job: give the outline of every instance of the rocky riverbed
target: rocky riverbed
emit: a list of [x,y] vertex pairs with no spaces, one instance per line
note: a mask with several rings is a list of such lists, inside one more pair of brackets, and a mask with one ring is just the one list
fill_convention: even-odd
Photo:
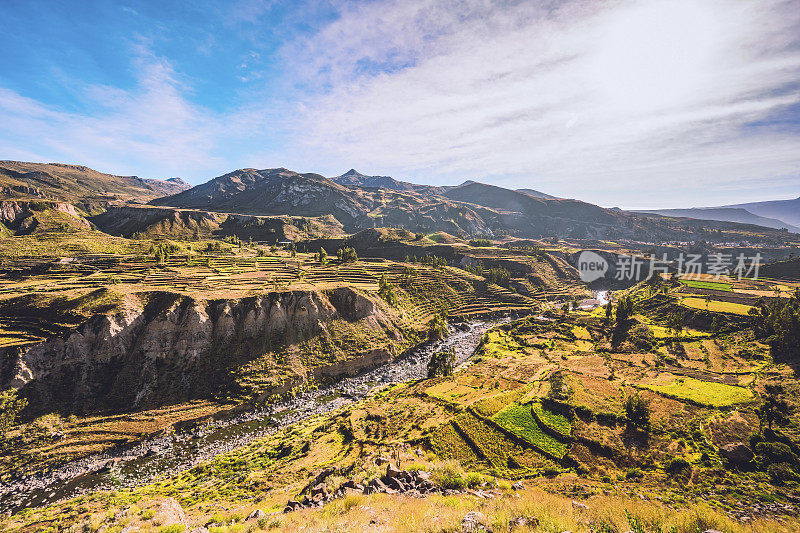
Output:
[[180,433],[168,434],[145,441],[121,451],[108,452],[83,458],[41,475],[18,479],[0,487],[0,512],[15,512],[25,508],[40,506],[95,490],[111,490],[145,484],[159,477],[180,472],[215,456],[249,444],[258,438],[312,416],[338,409],[363,398],[388,385],[425,378],[427,374],[427,364],[433,354],[442,350],[455,349],[457,364],[463,364],[472,356],[483,334],[502,321],[462,323],[451,326],[452,334],[443,340],[419,347],[404,356],[382,366],[339,381],[331,385],[302,393],[292,398],[258,410],[250,411],[228,419],[207,424]]

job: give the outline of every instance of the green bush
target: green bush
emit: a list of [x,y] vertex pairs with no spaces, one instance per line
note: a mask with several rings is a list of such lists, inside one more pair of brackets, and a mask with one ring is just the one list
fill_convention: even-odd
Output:
[[755,454],[761,456],[769,463],[782,463],[786,462],[797,463],[797,456],[793,453],[788,445],[778,442],[758,442],[755,447]]
[[681,457],[677,457],[672,459],[666,464],[665,469],[666,472],[671,475],[676,475],[681,473],[691,468],[691,464],[685,459]]
[[474,472],[468,472],[464,477],[467,487],[474,488],[480,485],[484,482],[484,478],[480,473]]
[[625,476],[625,478],[629,480],[632,479],[638,479],[643,477],[644,475],[642,471],[640,469],[636,468],[630,468],[626,471]]
[[460,466],[457,461],[448,461],[437,465],[433,468],[432,477],[433,482],[442,488],[446,489],[463,490],[467,484]]
[[777,464],[772,464],[768,466],[767,471],[771,481],[776,484],[781,484],[790,481],[794,481],[798,480],[798,476],[792,469],[788,463],[779,463]]
[[632,427],[649,432],[650,426],[650,409],[649,404],[638,392],[627,397],[624,406],[627,421]]

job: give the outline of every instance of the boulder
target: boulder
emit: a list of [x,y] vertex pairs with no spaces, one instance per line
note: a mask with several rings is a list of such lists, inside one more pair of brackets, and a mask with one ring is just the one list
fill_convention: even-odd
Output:
[[253,520],[257,520],[262,518],[266,516],[266,514],[261,509],[257,509],[253,511],[247,516],[247,521]]
[[748,463],[753,459],[754,455],[751,449],[742,442],[735,442],[722,446],[719,451],[720,455],[727,461],[732,464],[739,465]]
[[399,477],[402,473],[403,472],[394,465],[395,464],[389,463],[387,464],[386,477],[386,478],[391,479],[393,479]]
[[470,511],[462,520],[461,526],[463,533],[485,533],[491,530],[487,527],[487,520],[485,515],[478,511]]
[[523,490],[524,488],[524,483],[523,485],[522,481],[518,481],[513,484],[512,485],[512,489],[515,490]]

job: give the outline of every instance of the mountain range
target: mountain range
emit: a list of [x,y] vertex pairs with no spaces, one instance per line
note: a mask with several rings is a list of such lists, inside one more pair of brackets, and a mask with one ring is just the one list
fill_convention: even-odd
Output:
[[640,212],[650,213],[673,217],[684,217],[704,220],[725,221],[752,224],[779,229],[784,228],[795,233],[800,233],[800,197],[795,199],[758,202],[712,207],[649,210]]
[[383,226],[400,227],[417,232],[447,232],[453,234],[499,236],[507,235],[526,238],[561,237],[655,241],[703,239],[705,229],[725,229],[737,231],[740,238],[776,225],[757,224],[763,220],[713,221],[700,225],[656,214],[625,212],[571,199],[560,199],[532,189],[513,190],[469,180],[455,186],[420,185],[386,176],[369,176],[352,169],[342,175],[330,178],[311,173],[300,173],[283,168],[263,169],[238,169],[185,191],[151,201],[153,205],[253,215],[334,216],[348,232]]
[[[84,166],[0,161],[0,196],[7,198],[41,198],[74,203],[95,214],[112,209],[130,216],[130,211],[118,210],[127,205],[160,206],[159,217],[165,217],[164,208],[239,215],[315,217],[332,216],[346,233],[377,227],[399,227],[422,233],[442,232],[467,236],[510,236],[524,238],[565,237],[588,239],[626,239],[648,242],[680,241],[712,239],[751,240],[754,234],[780,241],[780,229],[800,230],[785,221],[798,219],[791,209],[799,200],[691,210],[664,210],[648,212],[633,212],[605,208],[575,199],[563,199],[532,189],[514,190],[470,180],[454,186],[421,185],[385,176],[363,174],[353,169],[331,179],[316,173],[300,173],[284,168],[235,170],[193,187],[178,179],[159,180],[102,173]],[[111,227],[119,226],[112,213],[101,219]],[[747,209],[782,215],[781,219],[755,214]],[[153,217],[138,215],[134,219],[148,220]]]

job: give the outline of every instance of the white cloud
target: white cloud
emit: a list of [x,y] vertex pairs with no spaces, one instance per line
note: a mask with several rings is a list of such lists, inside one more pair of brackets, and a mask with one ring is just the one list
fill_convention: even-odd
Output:
[[111,86],[83,85],[80,94],[87,111],[71,112],[49,106],[7,89],[0,88],[0,120],[4,125],[0,138],[0,153],[7,158],[33,159],[49,161],[79,162],[93,166],[103,171],[123,173],[143,173],[150,176],[179,175],[211,168],[219,162],[212,154],[220,123],[205,110],[190,103],[184,94],[188,89],[179,80],[169,62],[155,56],[144,46],[137,46],[134,64],[138,83],[134,89],[127,91]]
[[[506,186],[527,186],[607,204],[640,205],[697,202],[699,186],[706,197],[718,190],[721,201],[747,194],[770,197],[770,180],[786,180],[799,189],[800,137],[775,130],[749,130],[746,124],[762,120],[800,102],[797,83],[800,78],[800,12],[795,1],[730,2],[713,0],[619,1],[601,9],[598,4],[568,3],[550,11],[527,3],[501,6],[490,2],[451,2],[427,0],[418,2],[383,2],[344,8],[342,17],[310,40],[289,47],[303,74],[331,90],[303,101],[302,135],[314,163],[328,169],[333,163],[449,180],[476,177]],[[364,68],[364,64],[388,66],[389,72]]]

